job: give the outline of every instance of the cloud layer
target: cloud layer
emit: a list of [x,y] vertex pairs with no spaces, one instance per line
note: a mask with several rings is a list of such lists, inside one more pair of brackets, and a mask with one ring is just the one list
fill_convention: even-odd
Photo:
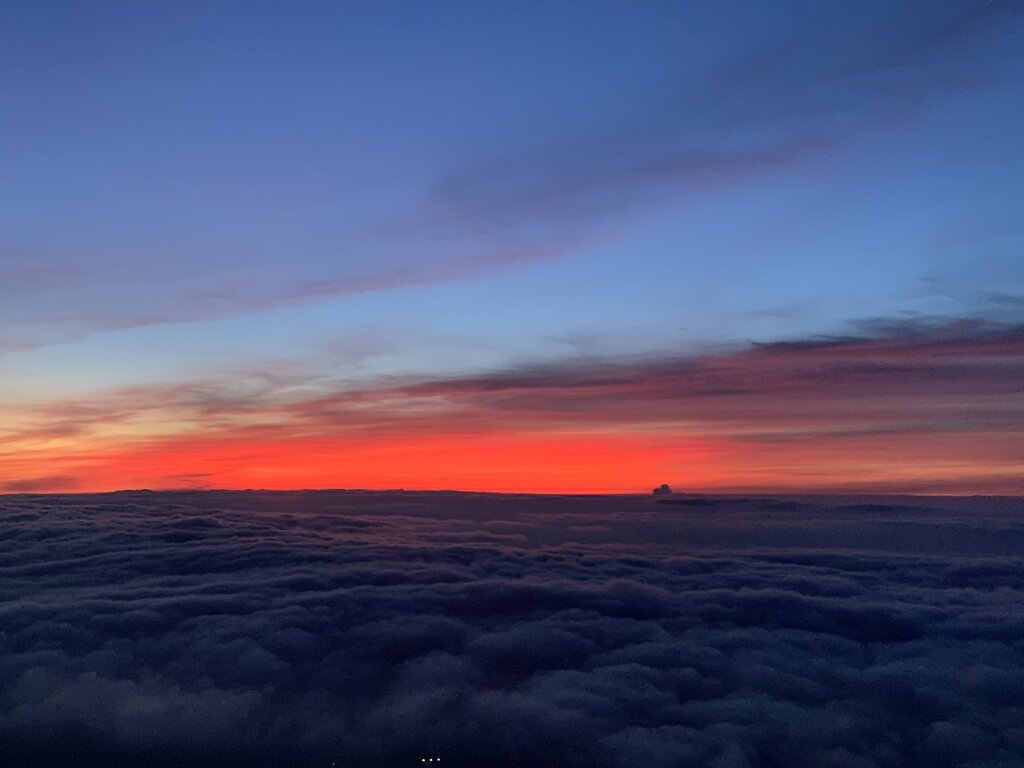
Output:
[[90,766],[378,765],[398,768],[435,753],[454,766],[844,766],[989,766],[1017,764],[1024,755],[1024,653],[1020,613],[1024,536],[1016,500],[769,499],[673,498],[665,505],[646,498],[549,497],[395,493],[207,493],[3,497],[0,614],[0,765]]
[[1022,493],[1024,429],[1024,327],[964,319],[956,322],[873,323],[848,336],[766,344],[700,355],[570,359],[444,379],[385,378],[361,383],[321,376],[312,380],[306,366],[229,371],[209,380],[121,389],[84,400],[50,402],[9,412],[0,463],[3,490],[103,490],[130,487],[385,487],[555,491],[638,491],[659,479],[693,488],[838,489],[864,491]]

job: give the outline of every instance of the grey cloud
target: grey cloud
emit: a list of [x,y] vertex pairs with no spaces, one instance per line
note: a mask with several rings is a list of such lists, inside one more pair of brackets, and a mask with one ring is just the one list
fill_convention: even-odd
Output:
[[690,498],[690,505],[664,505],[645,497],[539,497],[441,493],[183,491],[54,496],[9,495],[0,499],[0,739],[0,765],[159,766],[407,765],[432,752],[456,766],[856,766],[1013,765],[1024,756],[1019,716],[1024,700],[1020,501],[1015,499],[932,499]]
[[48,475],[29,479],[8,481],[0,484],[0,491],[15,493],[23,493],[42,492],[56,490],[66,490],[74,488],[79,485],[79,479],[69,475]]

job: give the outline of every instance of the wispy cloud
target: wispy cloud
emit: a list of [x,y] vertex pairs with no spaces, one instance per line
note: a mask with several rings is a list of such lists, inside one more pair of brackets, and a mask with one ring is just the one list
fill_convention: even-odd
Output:
[[468,226],[504,231],[517,225],[546,231],[589,226],[681,192],[695,192],[820,160],[865,134],[912,115],[926,105],[999,76],[972,54],[1002,24],[1018,24],[1022,9],[1018,3],[914,2],[899,6],[862,4],[844,8],[803,5],[768,21],[767,29],[741,52],[727,52],[706,70],[681,72],[646,110],[622,116],[612,128],[501,152],[489,162],[454,173],[428,194],[433,219],[460,232]]
[[[238,315],[340,297],[491,276],[574,253],[584,246],[619,236],[633,210],[793,168],[837,153],[859,136],[970,86],[999,77],[992,63],[974,55],[999,28],[1020,23],[1019,2],[948,2],[863,5],[825,11],[812,4],[781,14],[751,39],[736,39],[702,68],[665,72],[665,85],[641,108],[609,108],[587,131],[555,127],[551,141],[507,140],[426,183],[418,203],[377,211],[375,223],[357,231],[340,227],[311,247],[315,255],[267,252],[242,233],[188,236],[187,232],[102,253],[85,235],[81,245],[46,248],[34,244],[5,246],[0,258],[0,298],[6,303],[0,326],[0,353],[74,339],[100,331]],[[284,240],[303,240],[296,231]]]
[[305,373],[284,368],[227,373],[210,380],[123,389],[87,401],[54,403],[16,415],[0,456],[9,477],[45,475],[47,463],[75,457],[67,471],[104,453],[147,458],[141,474],[158,472],[146,485],[161,484],[167,475],[212,472],[228,485],[351,484],[433,484],[538,488],[538,483],[579,488],[598,480],[592,466],[609,467],[620,461],[623,474],[604,479],[625,488],[655,472],[687,473],[696,485],[866,486],[903,483],[918,487],[983,487],[985,478],[1003,478],[991,487],[1005,490],[1024,461],[1024,328],[974,320],[940,324],[930,322],[872,323],[875,333],[750,345],[740,350],[703,355],[573,360],[445,379],[379,379],[371,383],[334,383],[325,376],[314,386],[303,385]]

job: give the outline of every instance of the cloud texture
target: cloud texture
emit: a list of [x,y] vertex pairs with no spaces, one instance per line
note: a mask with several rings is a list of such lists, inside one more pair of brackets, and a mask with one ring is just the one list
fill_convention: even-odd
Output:
[[7,496],[0,501],[0,764],[7,766],[205,766],[412,765],[431,753],[453,766],[895,766],[1011,766],[1024,758],[1024,649],[1020,611],[1024,538],[1019,500],[768,499],[672,498],[549,497],[398,493],[136,493],[96,496]]

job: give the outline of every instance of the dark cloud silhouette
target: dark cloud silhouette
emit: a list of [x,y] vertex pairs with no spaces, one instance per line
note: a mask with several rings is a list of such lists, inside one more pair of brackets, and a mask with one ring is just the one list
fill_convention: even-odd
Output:
[[[936,431],[953,426],[1020,429],[1023,423],[1018,398],[1024,367],[1024,326],[971,319],[928,319],[908,321],[877,320],[858,323],[850,334],[763,343],[702,354],[569,359],[445,379],[384,378],[368,384],[325,380],[298,396],[293,392],[310,374],[300,366],[294,371],[283,365],[223,372],[221,378],[125,388],[88,402],[63,401],[39,408],[35,415],[38,428],[16,435],[27,438],[80,433],[100,424],[125,421],[155,409],[201,418],[205,427],[233,425],[235,419],[255,414],[284,416],[292,424],[344,427],[344,431],[396,429],[401,433],[436,427],[437,405],[445,405],[445,420],[492,425],[515,415],[518,424],[560,422],[629,423],[685,421],[743,422],[756,427],[768,420],[815,428]],[[878,400],[905,401],[915,406],[902,413],[888,408],[877,424],[867,411]],[[424,417],[409,405],[423,398],[436,406]],[[980,401],[969,411],[961,407],[965,397]],[[985,408],[985,397],[1001,396]]]
[[692,499],[705,504],[663,505],[647,497],[540,497],[428,493],[314,492],[129,492],[94,496],[8,496],[0,500],[0,742],[0,765],[127,766],[409,765],[432,753],[454,766],[989,766],[1018,764],[1024,756],[1019,714],[1024,704],[1024,624],[1017,610],[1023,589],[1021,503],[1014,499]]
[[13,493],[26,493],[51,491],[57,489],[65,489],[74,488],[80,484],[78,478],[67,475],[48,475],[29,479],[7,481],[0,485],[0,490]]

